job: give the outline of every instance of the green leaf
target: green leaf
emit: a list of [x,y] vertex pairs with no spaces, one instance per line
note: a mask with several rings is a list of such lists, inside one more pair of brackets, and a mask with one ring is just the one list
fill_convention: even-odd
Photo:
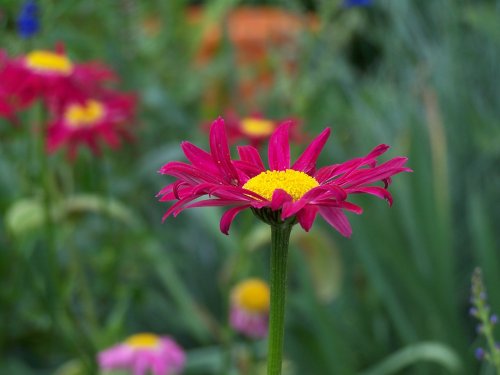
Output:
[[41,202],[36,199],[21,199],[14,202],[9,208],[5,216],[5,221],[7,229],[10,232],[15,236],[20,236],[26,233],[31,232],[39,228],[44,222],[44,208]]

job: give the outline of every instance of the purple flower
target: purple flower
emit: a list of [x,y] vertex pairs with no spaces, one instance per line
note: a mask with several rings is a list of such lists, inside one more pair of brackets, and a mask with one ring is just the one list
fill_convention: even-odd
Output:
[[38,6],[35,0],[27,0],[23,5],[20,13],[17,20],[18,32],[22,38],[29,38],[36,34],[40,30],[39,17],[39,13]]
[[356,7],[356,6],[360,7],[371,6],[373,2],[373,0],[344,0],[342,6],[345,8]]
[[493,324],[497,324],[498,322],[498,316],[495,314],[493,314],[490,318],[490,322]]
[[480,347],[475,350],[475,356],[478,360],[482,360],[485,356],[485,352],[483,348]]

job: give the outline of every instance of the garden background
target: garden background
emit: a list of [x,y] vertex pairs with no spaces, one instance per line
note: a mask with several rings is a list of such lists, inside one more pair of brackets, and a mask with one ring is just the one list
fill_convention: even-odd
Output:
[[[158,202],[154,195],[172,179],[156,173],[165,162],[184,159],[179,144],[184,139],[207,148],[206,123],[231,111],[244,116],[257,112],[271,119],[298,118],[302,133],[313,136],[329,125],[333,134],[318,162],[321,166],[363,155],[379,143],[391,144],[388,156],[406,155],[414,172],[393,177],[394,207],[371,197],[355,197],[365,210],[362,216],[350,215],[353,237],[347,240],[319,219],[309,234],[294,228],[291,245],[285,350],[287,374],[324,374],[494,374],[488,364],[475,360],[474,350],[485,344],[476,331],[476,320],[469,315],[470,277],[476,265],[482,268],[492,312],[500,312],[500,233],[497,228],[500,221],[500,1],[489,0],[376,0],[363,7],[337,1],[211,1],[204,4],[186,1],[39,0],[40,32],[30,39],[21,38],[15,27],[21,1],[0,1],[0,46],[13,57],[35,49],[51,49],[60,41],[74,61],[102,60],[121,76],[120,89],[137,93],[139,114],[130,127],[135,139],[114,150],[104,146],[100,157],[83,148],[72,162],[61,150],[48,157],[48,170],[54,177],[56,270],[50,266],[39,157],[40,134],[32,131],[33,111],[23,113],[17,126],[0,119],[0,374],[87,374],[96,353],[136,332],[147,331],[171,335],[189,354],[185,374],[252,374],[264,359],[265,345],[232,334],[227,322],[229,292],[239,280],[252,276],[268,278],[269,229],[246,211],[237,217],[228,237],[219,232],[218,221],[222,211],[212,208],[189,210],[162,223],[168,204]],[[275,7],[259,12],[259,23],[240,7]],[[292,149],[295,156],[308,143],[299,143]],[[53,280],[56,288],[47,288],[47,280]]]

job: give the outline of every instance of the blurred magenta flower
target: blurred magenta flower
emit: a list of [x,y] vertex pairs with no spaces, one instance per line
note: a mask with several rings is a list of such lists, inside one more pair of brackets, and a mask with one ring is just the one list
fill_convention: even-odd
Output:
[[268,334],[270,298],[270,290],[268,284],[261,279],[251,278],[243,281],[236,285],[231,292],[230,311],[230,324],[235,330],[252,338],[263,338]]
[[4,51],[0,51],[0,114],[11,119],[16,112],[25,108],[38,99],[42,99],[46,104],[54,108],[59,108],[66,105],[66,103],[76,101],[83,102],[87,96],[100,89],[102,83],[117,79],[111,70],[99,63],[75,64],[59,47],[59,51],[35,50],[23,56],[11,59]]
[[266,118],[260,114],[253,114],[249,116],[240,118],[234,111],[228,111],[225,117],[225,121],[228,139],[230,144],[243,140],[257,148],[261,147],[269,138],[274,131],[278,128],[280,124],[287,121],[291,123],[290,130],[291,138],[295,141],[301,141],[304,137],[299,131],[299,121],[295,119],[288,119],[276,121]]
[[71,160],[76,156],[78,145],[88,146],[96,155],[100,154],[99,141],[102,140],[112,148],[120,147],[120,138],[132,138],[127,126],[134,119],[136,102],[134,95],[106,91],[101,94],[99,99],[95,98],[87,99],[83,102],[77,101],[68,102],[61,110],[54,121],[48,126],[47,148],[49,152],[53,152],[62,147],[67,146],[68,154]]
[[40,27],[39,20],[39,12],[38,5],[36,0],[28,0],[23,3],[19,16],[17,20],[18,34],[23,38],[29,38],[33,36],[38,32]]
[[178,374],[182,371],[186,360],[184,351],[175,341],[168,337],[164,336],[159,336],[149,333],[140,333],[132,336],[123,342],[103,351],[98,354],[98,363],[102,371],[123,370],[129,370],[135,375],[167,375]]
[[[188,142],[183,142],[181,146],[190,163],[176,162],[169,162],[160,169],[159,173],[174,176],[177,180],[164,188],[159,192],[160,201],[177,201],[164,215],[164,219],[173,213],[174,217],[186,208],[213,206],[231,206],[221,217],[220,230],[227,235],[231,224],[237,213],[249,208],[261,219],[270,224],[278,224],[286,221],[292,224],[298,222],[306,231],[310,229],[318,213],[332,226],[344,236],[349,237],[352,231],[344,210],[362,214],[362,208],[346,200],[352,194],[366,193],[385,199],[392,205],[392,198],[387,189],[393,175],[412,170],[405,166],[407,157],[396,157],[377,166],[377,158],[388,150],[389,146],[382,144],[373,149],[368,155],[345,162],[316,169],[316,161],[330,134],[330,129],[326,129],[314,139],[293,165],[290,165],[289,131],[290,123],[284,123],[275,130],[270,139],[268,149],[268,158],[269,168],[266,169],[257,149],[251,146],[238,146],[240,160],[231,160],[223,119],[219,118],[212,125],[210,131],[210,154]],[[384,182],[384,186],[373,186],[378,181]]]

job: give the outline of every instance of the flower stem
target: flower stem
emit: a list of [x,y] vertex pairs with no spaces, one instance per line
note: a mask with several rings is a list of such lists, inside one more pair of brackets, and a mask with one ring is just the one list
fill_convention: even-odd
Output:
[[44,212],[44,243],[46,251],[45,264],[45,268],[47,301],[51,318],[52,328],[56,331],[58,316],[58,309],[59,289],[58,276],[59,270],[58,266],[54,224],[53,220],[52,187],[52,172],[50,168],[50,161],[45,149],[45,137],[47,122],[47,113],[43,103],[39,102],[33,107],[34,120],[33,122],[34,126],[33,133],[36,138],[36,148],[39,165],[39,184],[43,190],[42,200]]
[[289,241],[292,225],[288,223],[284,223],[271,226],[272,232],[271,262],[270,283],[271,292],[270,303],[270,318],[268,350],[267,375],[280,375],[282,367],[282,359],[284,335],[284,323],[286,292],[287,270],[287,260]]

